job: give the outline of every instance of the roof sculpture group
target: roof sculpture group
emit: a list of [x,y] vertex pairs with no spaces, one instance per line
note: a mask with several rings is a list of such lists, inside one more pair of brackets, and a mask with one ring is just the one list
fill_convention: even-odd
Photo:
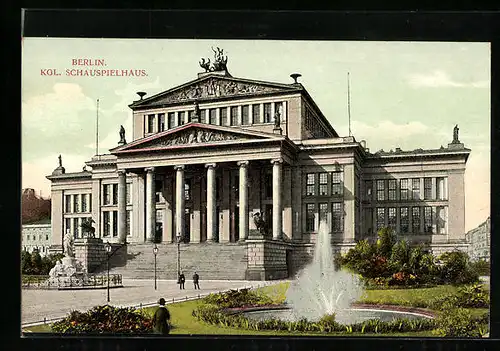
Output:
[[202,68],[206,70],[204,71],[206,72],[227,71],[227,64],[228,58],[223,53],[223,49],[218,48],[217,46],[217,50],[215,50],[212,46],[212,49],[214,53],[214,60],[215,60],[212,64],[209,58],[206,61],[203,57],[199,63]]

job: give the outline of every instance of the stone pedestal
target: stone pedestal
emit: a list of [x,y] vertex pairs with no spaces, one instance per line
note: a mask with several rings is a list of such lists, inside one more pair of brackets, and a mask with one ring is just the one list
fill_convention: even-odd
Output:
[[287,265],[286,253],[288,246],[287,244],[280,241],[276,241],[263,239],[257,239],[255,235],[251,235],[246,242],[247,244],[248,267],[246,273],[246,280],[268,280],[285,279],[289,277]]
[[86,272],[91,272],[105,261],[107,257],[106,256],[105,245],[101,238],[84,238],[82,239],[76,239],[74,245],[75,255],[75,259],[81,262]]

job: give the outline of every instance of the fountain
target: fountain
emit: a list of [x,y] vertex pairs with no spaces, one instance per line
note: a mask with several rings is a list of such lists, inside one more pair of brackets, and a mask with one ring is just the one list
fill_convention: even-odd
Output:
[[344,270],[337,270],[335,266],[331,243],[331,236],[326,222],[322,221],[320,224],[312,262],[304,268],[290,284],[286,297],[285,308],[243,312],[249,319],[264,319],[277,318],[283,320],[297,320],[305,318],[310,321],[317,321],[326,315],[335,314],[335,320],[340,323],[346,325],[357,323],[372,319],[378,319],[382,321],[390,321],[396,318],[406,318],[410,319],[421,318],[432,318],[425,315],[408,311],[402,311],[372,308],[360,308],[352,305],[361,298],[364,291],[363,285],[359,277]]
[[308,265],[300,272],[295,280],[291,282],[286,298],[286,302],[291,308],[292,315],[296,318],[305,318],[309,320],[317,320],[326,315],[335,314],[338,316],[347,317],[352,303],[356,302],[362,295],[364,290],[360,279],[356,276],[346,271],[336,269],[332,250],[331,239],[326,221],[321,221],[320,223],[312,262]]

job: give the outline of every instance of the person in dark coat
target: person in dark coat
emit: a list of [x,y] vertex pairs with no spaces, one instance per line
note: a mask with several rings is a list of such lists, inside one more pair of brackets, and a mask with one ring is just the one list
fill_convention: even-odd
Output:
[[170,330],[170,314],[168,310],[165,306],[165,299],[160,297],[159,304],[159,308],[155,312],[154,316],[153,321],[154,332],[158,334],[164,335],[169,334]]
[[196,271],[193,276],[193,281],[195,290],[196,289],[200,289],[199,284],[199,276]]
[[184,285],[185,283],[185,277],[183,273],[181,271],[181,274],[179,276],[179,280],[178,280],[180,287],[180,289],[185,289]]

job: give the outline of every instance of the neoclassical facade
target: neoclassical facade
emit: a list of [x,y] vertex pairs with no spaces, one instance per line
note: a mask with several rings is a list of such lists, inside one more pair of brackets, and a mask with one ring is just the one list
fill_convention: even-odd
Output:
[[[61,248],[65,231],[70,231],[77,238],[82,236],[80,225],[85,218],[92,217],[97,236],[111,242],[126,242],[133,246],[151,242],[175,243],[179,236],[182,242],[192,244],[212,244],[237,243],[248,246],[248,277],[256,279],[284,277],[290,274],[290,261],[304,261],[314,243],[320,220],[327,220],[335,249],[345,251],[360,239],[375,238],[377,229],[388,226],[411,241],[426,243],[430,249],[438,252],[455,249],[466,249],[464,225],[465,209],[464,172],[470,151],[458,140],[458,127],[454,128],[453,139],[447,146],[434,149],[406,151],[398,149],[371,153],[365,142],[339,135],[294,74],[292,83],[284,84],[231,77],[224,64],[222,69],[206,69],[197,79],[149,97],[140,91],[140,98],[129,105],[133,114],[132,138],[128,143],[122,128],[118,145],[106,154],[95,156],[85,164],[92,169],[68,174],[61,163],[48,178],[52,183],[52,237],[54,249]],[[268,255],[279,256],[281,251],[288,251],[287,258],[276,263]]]

